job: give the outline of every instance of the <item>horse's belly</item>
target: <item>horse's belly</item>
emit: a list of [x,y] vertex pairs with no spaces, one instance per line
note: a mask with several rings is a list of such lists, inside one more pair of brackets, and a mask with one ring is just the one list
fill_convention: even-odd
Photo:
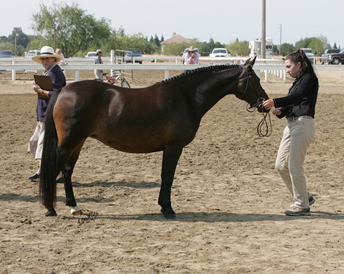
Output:
[[168,119],[162,115],[156,115],[147,119],[146,115],[140,114],[142,115],[134,115],[134,118],[130,119],[119,119],[107,126],[105,131],[104,126],[98,127],[94,132],[93,137],[101,141],[105,144],[116,149],[124,152],[137,153],[147,153],[161,151],[174,144],[178,144],[184,146],[191,142],[195,136],[196,132],[198,128],[198,124],[189,119],[184,118],[182,121],[172,116]]
[[132,153],[148,153],[152,152],[161,151],[164,149],[164,145],[161,141],[151,138],[143,138],[139,135],[135,136],[128,136],[120,138],[121,137],[106,138],[98,136],[90,136],[115,149],[123,152]]

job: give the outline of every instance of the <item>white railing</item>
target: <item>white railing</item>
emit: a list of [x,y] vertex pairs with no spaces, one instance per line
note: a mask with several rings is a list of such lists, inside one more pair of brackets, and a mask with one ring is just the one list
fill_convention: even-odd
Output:
[[[114,70],[165,70],[165,79],[169,78],[169,70],[190,70],[198,68],[201,66],[207,66],[217,64],[236,64],[247,59],[246,57],[213,58],[205,57],[200,57],[200,65],[181,65],[182,57],[176,56],[172,57],[158,56],[133,58],[134,63],[122,64],[115,64],[115,58],[113,55],[110,57],[104,57],[103,60],[104,64],[94,64],[94,59],[82,58],[65,58],[68,65],[60,66],[65,70],[75,70],[75,81],[79,81],[79,70],[89,70],[100,69],[113,71]],[[27,58],[0,58],[0,71],[5,70],[12,71],[12,80],[16,80],[16,71],[32,71],[43,70],[42,65],[38,64]],[[268,81],[269,73],[277,76],[286,81],[286,74],[283,59],[257,59],[254,68],[258,76],[260,77],[260,72],[263,71],[265,75],[265,80]],[[328,70],[332,71],[337,70],[344,70],[344,66],[326,65],[316,65],[315,70]],[[142,65],[134,62],[139,60],[142,61]],[[159,60],[165,61],[160,64]]]

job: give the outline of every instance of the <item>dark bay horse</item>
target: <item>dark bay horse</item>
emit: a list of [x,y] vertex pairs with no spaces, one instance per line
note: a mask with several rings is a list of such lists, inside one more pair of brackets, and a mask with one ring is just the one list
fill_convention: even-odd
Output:
[[92,137],[117,150],[130,153],[146,153],[163,151],[163,156],[161,178],[161,186],[158,203],[161,207],[161,211],[167,219],[175,219],[175,214],[171,205],[171,189],[177,164],[183,149],[187,145],[194,139],[202,118],[221,98],[228,94],[233,94],[238,98],[244,100],[253,106],[259,104],[268,97],[260,84],[259,79],[253,70],[255,59],[246,61],[245,65],[225,65],[201,68],[187,72],[178,76],[155,84],[149,87],[137,89],[126,89],[92,80],[75,82],[54,93],[52,97],[46,114],[44,147],[43,151],[39,192],[42,204],[48,209],[46,216],[57,216],[54,208],[56,200],[56,178],[60,170],[63,171],[66,200],[66,205],[70,206],[74,215],[81,214],[81,210],[76,203],[72,186],[71,177],[82,147],[87,137]]

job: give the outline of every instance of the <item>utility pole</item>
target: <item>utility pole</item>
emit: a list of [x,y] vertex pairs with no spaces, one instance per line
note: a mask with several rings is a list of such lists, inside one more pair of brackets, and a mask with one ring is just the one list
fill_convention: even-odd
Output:
[[14,34],[15,38],[14,36],[15,44],[15,54],[17,54],[17,36],[19,35],[18,32],[22,30],[20,29],[22,28],[16,27],[14,29]]
[[262,0],[262,29],[261,46],[261,58],[265,59],[266,57],[266,0]]
[[282,24],[280,24],[280,38],[279,51],[279,55],[281,55],[281,47],[282,33]]
[[56,26],[54,23],[54,50],[56,50]]

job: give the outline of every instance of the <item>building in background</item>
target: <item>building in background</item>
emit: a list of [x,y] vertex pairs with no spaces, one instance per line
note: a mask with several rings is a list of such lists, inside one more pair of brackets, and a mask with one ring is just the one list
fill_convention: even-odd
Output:
[[[261,52],[261,38],[259,39],[253,40],[249,42],[249,47],[251,50],[250,54],[249,55],[250,58],[255,58],[253,57],[257,56],[257,58],[261,58],[262,53]],[[273,47],[272,38],[268,37],[266,37],[266,59],[270,59],[273,58]]]
[[161,45],[161,51],[163,54],[166,43],[167,44],[178,43],[185,43],[190,44],[191,42],[191,40],[183,37],[184,36],[178,35],[175,33],[173,33],[173,36],[169,39],[165,40],[160,43]]

